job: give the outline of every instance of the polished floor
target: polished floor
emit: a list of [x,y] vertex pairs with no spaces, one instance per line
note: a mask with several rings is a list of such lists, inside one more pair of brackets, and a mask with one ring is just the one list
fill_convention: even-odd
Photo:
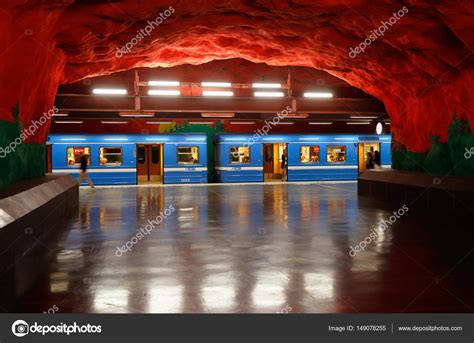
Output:
[[[141,187],[81,189],[79,213],[56,246],[48,247],[56,253],[47,271],[26,296],[18,301],[17,312],[43,312],[56,306],[60,313],[273,313],[281,311],[294,313],[371,312],[472,312],[474,308],[474,235],[471,223],[458,223],[456,219],[417,215],[408,211],[383,232],[379,230],[364,250],[351,257],[349,250],[370,235],[379,221],[390,217],[395,209],[384,209],[367,199],[357,198],[357,183],[325,184],[280,184]],[[163,213],[169,215],[148,234],[143,233]],[[117,251],[129,241],[130,251]],[[138,232],[142,232],[141,239],[135,238]]]

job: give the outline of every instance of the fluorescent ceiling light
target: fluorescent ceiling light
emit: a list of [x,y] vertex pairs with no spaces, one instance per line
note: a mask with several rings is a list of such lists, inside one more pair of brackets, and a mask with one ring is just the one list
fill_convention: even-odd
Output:
[[284,117],[289,118],[308,118],[309,114],[299,113],[300,114],[296,113],[290,113]]
[[147,121],[146,124],[154,125],[165,124],[171,124],[171,121]]
[[177,96],[181,95],[180,91],[178,90],[154,90],[154,89],[148,91],[148,95],[152,95],[167,96]]
[[333,122],[309,122],[310,125],[329,125],[333,124]]
[[261,88],[276,89],[281,88],[281,84],[271,83],[253,83],[252,86],[254,88]]
[[209,122],[199,121],[195,122],[191,121],[187,123],[190,123],[188,124],[195,125],[199,125],[199,124],[203,125],[207,125],[214,124],[214,122]]
[[201,82],[201,86],[204,87],[230,87],[232,86],[230,82]]
[[81,124],[85,121],[55,121],[55,123],[60,124]]
[[127,90],[125,89],[121,89],[103,88],[97,88],[93,89],[93,94],[104,95],[123,95],[127,94]]
[[239,125],[251,125],[255,124],[255,121],[231,121],[230,124]]
[[64,117],[69,116],[69,113],[55,113],[54,112],[53,117]]
[[233,92],[231,91],[203,91],[203,96],[222,96],[224,97],[229,96],[233,96]]
[[235,116],[235,113],[201,113],[201,117],[206,118],[231,118]]
[[305,92],[304,95],[304,97],[309,98],[332,98],[333,96],[333,94],[328,92]]
[[370,125],[370,122],[348,122],[345,124],[350,125]]
[[180,84],[180,82],[178,81],[148,81],[148,86],[179,86]]
[[102,124],[126,124],[129,122],[125,121],[101,121]]
[[141,112],[119,112],[119,115],[122,117],[148,117],[146,118],[152,117],[155,115],[154,112],[147,113]]
[[281,122],[281,121],[277,124],[280,125],[290,125],[295,123],[293,122]]
[[351,119],[375,119],[379,117],[376,116],[350,116]]
[[391,123],[390,122],[386,122],[383,124],[387,125],[391,125]]
[[282,92],[254,92],[254,96],[259,97],[283,97],[284,95],[284,93]]

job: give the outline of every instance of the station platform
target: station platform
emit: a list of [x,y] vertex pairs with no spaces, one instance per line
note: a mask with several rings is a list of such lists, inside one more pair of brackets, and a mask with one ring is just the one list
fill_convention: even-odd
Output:
[[68,229],[69,219],[77,209],[79,201],[78,186],[72,177],[65,175],[55,175],[49,174],[42,177],[22,180],[0,190],[0,309],[7,312],[15,303],[15,299],[21,297],[36,281],[55,256],[55,247],[60,235]]
[[[472,225],[450,218],[449,223],[433,216],[417,216],[408,210],[381,232],[379,223],[390,219],[398,208],[381,208],[376,201],[358,196],[356,182],[348,183],[310,183],[144,187],[129,187],[81,188],[79,211],[69,224],[69,231],[55,244],[48,247],[55,255],[47,270],[28,292],[16,301],[10,312],[44,312],[54,307],[61,313],[283,313],[448,312],[472,312],[474,308],[474,257]],[[362,241],[366,242],[364,249],[354,253]]]
[[366,196],[380,201],[391,206],[396,206],[403,203],[410,207],[417,212],[440,213],[447,215],[465,216],[467,220],[474,218],[474,178],[470,177],[443,175],[433,175],[425,173],[396,170],[389,168],[367,170],[359,177],[358,184],[358,194],[362,196]]

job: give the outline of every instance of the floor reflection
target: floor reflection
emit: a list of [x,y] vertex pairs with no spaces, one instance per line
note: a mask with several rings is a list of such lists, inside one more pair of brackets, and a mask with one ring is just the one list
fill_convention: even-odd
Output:
[[[466,224],[450,222],[449,236],[443,222],[406,216],[401,218],[387,230],[381,233],[356,256],[349,256],[350,248],[363,240],[375,229],[377,223],[391,215],[391,209],[381,209],[369,201],[357,198],[356,184],[257,184],[234,186],[216,186],[102,188],[81,190],[81,203],[78,215],[72,222],[69,232],[54,250],[57,254],[48,271],[32,290],[18,303],[17,312],[41,312],[55,304],[61,312],[112,313],[181,313],[224,312],[237,313],[262,312],[275,313],[288,305],[292,312],[471,312],[474,307],[473,257],[470,253],[474,239]],[[120,256],[116,255],[117,248],[126,245],[139,230],[161,215],[171,204],[177,210]]]

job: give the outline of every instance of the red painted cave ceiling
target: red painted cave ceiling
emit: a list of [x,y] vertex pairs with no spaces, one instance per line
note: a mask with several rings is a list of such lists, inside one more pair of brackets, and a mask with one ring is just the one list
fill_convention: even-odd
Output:
[[[391,118],[392,132],[397,140],[412,151],[427,151],[431,134],[439,135],[445,141],[447,130],[455,112],[469,120],[474,130],[473,91],[474,4],[472,0],[450,1],[312,1],[137,1],[133,0],[111,1],[34,0],[30,1],[9,0],[0,3],[0,119],[13,121],[12,108],[19,103],[21,122],[26,123],[40,116],[52,107],[58,85],[139,67],[168,67],[185,64],[200,65],[210,61],[236,58],[277,66],[303,66],[322,70],[383,101]],[[46,127],[43,134],[34,139],[45,140]]]

